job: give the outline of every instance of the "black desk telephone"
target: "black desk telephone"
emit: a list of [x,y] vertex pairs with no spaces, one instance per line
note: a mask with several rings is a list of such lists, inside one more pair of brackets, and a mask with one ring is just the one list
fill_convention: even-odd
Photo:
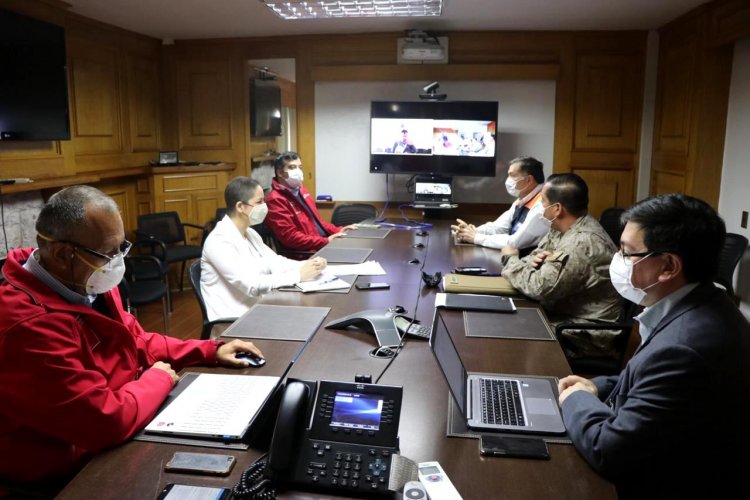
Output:
[[392,455],[399,452],[398,430],[402,398],[402,387],[326,381],[315,382],[303,381],[289,381],[284,390],[273,435],[268,462],[264,475],[277,483],[296,485],[300,487],[331,490],[341,494],[355,496],[392,494],[388,490]]

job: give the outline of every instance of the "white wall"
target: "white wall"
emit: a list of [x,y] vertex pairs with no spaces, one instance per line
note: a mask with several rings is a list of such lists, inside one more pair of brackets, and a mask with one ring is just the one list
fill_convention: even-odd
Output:
[[[335,200],[360,201],[386,201],[385,175],[369,173],[370,102],[374,100],[415,100],[426,82],[319,82],[315,87],[316,189],[318,194],[331,194]],[[440,83],[439,92],[448,94],[449,100],[482,100],[499,101],[498,141],[498,176],[493,178],[459,177],[454,179],[456,202],[512,203],[504,188],[506,161],[520,155],[534,156],[545,164],[545,175],[552,173],[554,137],[555,81],[533,81],[453,82]],[[390,200],[409,201],[411,197],[403,187],[409,176],[399,175],[389,185]]]
[[[719,206],[719,211],[726,223],[728,232],[738,233],[750,238],[750,229],[740,227],[741,211],[750,211],[750,61],[750,38],[736,42],[735,47],[730,90]],[[747,251],[745,257],[740,265],[735,289],[742,299],[741,310],[750,320],[750,256]]]

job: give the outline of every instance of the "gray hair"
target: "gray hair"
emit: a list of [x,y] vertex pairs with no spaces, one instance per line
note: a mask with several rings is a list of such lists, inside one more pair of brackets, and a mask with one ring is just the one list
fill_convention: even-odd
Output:
[[90,186],[77,185],[65,188],[52,195],[43,207],[36,222],[36,231],[53,240],[67,240],[73,238],[78,231],[86,226],[86,209],[90,207],[109,211],[118,212],[118,207],[113,199],[98,189]]

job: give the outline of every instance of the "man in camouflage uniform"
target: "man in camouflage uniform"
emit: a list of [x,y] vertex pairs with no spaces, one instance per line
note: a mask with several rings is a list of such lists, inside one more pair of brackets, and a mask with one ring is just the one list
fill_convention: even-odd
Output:
[[[518,257],[516,248],[506,247],[503,252],[507,259],[502,274],[513,286],[525,295],[540,302],[553,324],[565,321],[588,322],[593,320],[616,321],[621,313],[622,301],[610,281],[609,266],[613,255],[617,250],[610,238],[595,218],[587,214],[588,202],[588,188],[584,180],[574,173],[550,175],[542,191],[543,217],[552,228],[532,253],[522,259]],[[564,348],[568,357],[593,356],[614,356],[612,341],[616,331],[572,331],[565,333]]]

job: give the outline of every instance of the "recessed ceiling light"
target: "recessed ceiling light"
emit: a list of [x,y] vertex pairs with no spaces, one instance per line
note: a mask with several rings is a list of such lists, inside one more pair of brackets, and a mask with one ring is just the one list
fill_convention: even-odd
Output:
[[260,0],[276,14],[284,19],[316,19],[350,17],[432,17],[441,16],[443,0],[285,0]]

